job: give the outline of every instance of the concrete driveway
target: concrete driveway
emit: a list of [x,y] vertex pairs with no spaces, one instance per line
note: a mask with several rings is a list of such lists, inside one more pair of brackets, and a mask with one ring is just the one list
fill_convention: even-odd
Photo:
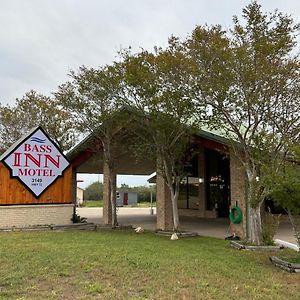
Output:
[[[196,232],[200,235],[214,237],[223,239],[230,234],[229,229],[229,219],[225,218],[208,219],[193,217],[180,217],[181,227],[182,231],[191,231]],[[125,225],[131,225],[134,227],[140,226],[148,230],[156,230],[156,210],[154,207],[154,214],[150,215],[150,208],[126,208],[122,207],[118,209],[118,219],[120,224]],[[82,217],[86,217],[88,221],[98,224],[102,224],[102,208],[77,208],[77,213]],[[291,226],[286,218],[283,218],[275,238],[283,240],[292,243],[296,243],[296,241],[292,231]]]

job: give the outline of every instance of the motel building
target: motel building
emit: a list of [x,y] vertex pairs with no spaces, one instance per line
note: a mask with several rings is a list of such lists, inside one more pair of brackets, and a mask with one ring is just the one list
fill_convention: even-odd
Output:
[[[111,210],[109,196],[108,177],[112,175],[116,179],[116,175],[149,175],[156,172],[156,162],[145,158],[142,162],[138,162],[127,147],[122,147],[116,161],[116,173],[110,175],[108,169],[103,159],[103,152],[95,136],[91,134],[77,145],[65,156],[42,128],[38,127],[33,129],[14,144],[0,156],[0,228],[9,227],[18,227],[54,224],[58,225],[71,224],[71,220],[76,204],[76,198],[77,184],[76,175],[80,173],[103,174],[104,180],[104,191],[103,224],[111,224]],[[245,199],[245,176],[242,166],[230,146],[230,141],[219,135],[206,131],[200,131],[193,139],[193,147],[197,149],[196,154],[190,161],[189,176],[181,183],[178,205],[180,216],[190,216],[202,218],[228,218],[230,207],[239,206],[243,215],[242,222],[238,224],[232,224],[232,230],[240,236],[246,236],[246,223],[247,217]],[[168,188],[163,178],[158,174],[150,180],[156,183],[157,192],[156,197],[156,229],[161,230],[173,230],[171,202]]]

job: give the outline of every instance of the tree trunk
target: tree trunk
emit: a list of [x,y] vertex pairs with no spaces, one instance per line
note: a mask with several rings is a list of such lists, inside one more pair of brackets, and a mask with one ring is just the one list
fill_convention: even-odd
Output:
[[249,238],[251,242],[256,244],[257,245],[261,245],[263,241],[262,240],[262,230],[261,211],[261,207],[263,202],[260,202],[255,208],[251,207],[249,217],[250,215],[249,226],[249,234],[250,234]]
[[247,168],[246,171],[248,182],[248,187],[247,196],[246,198],[248,202],[250,207],[248,224],[249,226],[249,234],[248,238],[250,242],[254,243],[257,245],[261,245],[263,241],[262,240],[262,227],[261,208],[264,201],[256,198],[260,196],[258,194],[257,196],[256,181],[256,172],[254,172],[249,168]]
[[118,225],[117,219],[116,204],[116,183],[114,166],[114,162],[112,157],[111,148],[111,140],[108,138],[102,140],[103,149],[104,157],[105,160],[109,170],[109,198],[111,206],[112,220],[112,227],[114,227]]
[[[171,173],[167,163],[166,160],[161,158],[162,157],[158,157],[158,161],[162,162],[164,167],[164,173],[166,180],[166,182],[170,191],[171,200],[172,206],[173,229],[174,231],[178,231],[179,229],[179,225],[178,206],[179,186],[179,184],[178,177],[177,179],[175,175],[174,178],[172,173]],[[174,189],[173,182],[175,179],[175,191]]]
[[179,223],[178,206],[178,202],[179,188],[179,184],[175,183],[175,192],[173,184],[169,184],[168,182],[169,191],[170,190],[172,206],[173,227],[173,229],[176,233],[179,229]]
[[110,169],[109,183],[110,189],[110,200],[112,211],[112,227],[116,227],[118,224],[117,220],[116,203],[116,188],[115,175],[114,171]]

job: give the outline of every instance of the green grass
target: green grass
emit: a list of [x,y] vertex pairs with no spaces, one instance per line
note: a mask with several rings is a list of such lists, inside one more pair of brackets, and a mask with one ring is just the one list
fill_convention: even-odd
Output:
[[83,207],[103,207],[103,200],[84,200],[83,205]]
[[289,254],[285,254],[283,255],[279,254],[278,257],[286,261],[291,263],[300,264],[300,254],[294,251],[290,251],[290,253]]
[[[83,204],[83,207],[103,207],[103,200],[85,200]],[[130,205],[125,207],[136,207],[145,208],[150,207],[150,202],[140,202],[136,205]],[[154,207],[156,206],[156,202],[154,202],[152,206]]]
[[236,250],[229,247],[226,241],[210,238],[185,238],[174,242],[165,237],[156,235],[152,233],[136,234],[131,231],[103,231],[94,232],[28,232],[0,233],[0,299],[223,299],[297,299],[300,293],[300,274],[290,274],[272,266],[268,259],[271,253],[258,253]]
[[[149,207],[150,209],[150,202],[138,202],[137,205],[132,205],[127,207],[134,207],[147,208]],[[153,202],[152,205],[152,207],[156,207],[156,202]]]

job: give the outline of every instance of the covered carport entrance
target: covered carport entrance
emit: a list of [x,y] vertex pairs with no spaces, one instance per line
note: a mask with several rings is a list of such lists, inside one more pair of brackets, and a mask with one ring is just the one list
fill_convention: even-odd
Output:
[[[229,222],[228,218],[203,218],[188,216],[182,216],[181,214],[180,218],[181,230],[186,231],[195,232],[202,236],[214,237],[223,239],[230,234]],[[136,228],[140,226],[147,230],[156,231],[156,211],[154,211],[154,215],[150,215],[149,208],[121,208],[118,213],[118,218],[121,224],[126,225],[131,225]],[[296,244],[296,240],[292,230],[288,219],[283,217],[280,226],[275,238]],[[79,216],[86,217],[88,221],[97,224],[103,224],[102,215],[102,208],[78,208]]]
[[[181,195],[178,202],[179,212],[182,230],[190,230],[188,225],[185,227],[185,220],[189,220],[193,223],[202,223],[201,228],[209,228],[211,223],[218,224],[223,228],[221,234],[223,237],[228,233],[229,223],[228,218],[222,218],[228,214],[229,206],[237,203],[242,209],[246,217],[244,177],[243,171],[237,159],[226,144],[220,137],[210,133],[202,132],[194,138],[195,140],[196,154],[193,159],[191,173],[184,184]],[[103,160],[103,153],[98,141],[91,134],[72,150],[68,155],[73,167],[73,179],[74,191],[76,188],[76,173],[88,173],[103,174],[104,191],[103,195],[104,205],[102,212],[102,217],[98,220],[105,224],[111,224],[111,208],[109,198],[109,191],[108,178],[112,175],[116,179],[116,174],[125,175],[151,175],[156,169],[156,162],[151,160],[146,157],[141,161],[137,161],[130,151],[130,147],[122,147],[116,158],[116,169],[115,174],[110,174],[108,168]],[[167,230],[173,230],[172,212],[170,194],[167,186],[164,180],[161,176],[157,175],[156,180],[156,197],[157,201],[156,206],[156,215],[147,217],[148,214],[140,215],[133,215],[129,222],[133,225],[138,225],[140,218],[149,219],[149,223],[150,229]],[[233,229],[238,235],[244,235],[246,222],[244,217],[243,223],[235,226]],[[119,223],[126,223],[127,217],[119,214]],[[209,234],[214,236],[213,231]]]

